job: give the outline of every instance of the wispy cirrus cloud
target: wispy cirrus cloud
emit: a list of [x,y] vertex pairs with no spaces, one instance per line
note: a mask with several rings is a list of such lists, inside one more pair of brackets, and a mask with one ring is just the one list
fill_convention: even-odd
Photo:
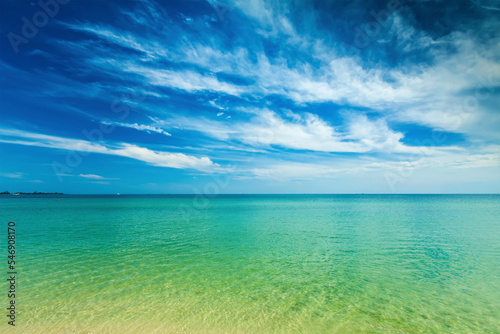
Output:
[[454,170],[473,169],[498,169],[500,166],[500,148],[498,147],[484,152],[467,156],[457,153],[452,152],[430,156],[422,155],[410,160],[396,160],[380,159],[374,162],[373,159],[358,159],[348,158],[342,159],[333,163],[322,160],[314,162],[293,162],[276,160],[268,164],[253,168],[243,169],[234,177],[244,179],[254,178],[263,179],[272,179],[284,181],[293,180],[305,180],[339,178],[358,175],[362,175],[366,173],[392,172],[397,173],[403,170],[407,175],[419,170],[425,170],[431,176],[436,169]]
[[[251,50],[244,46],[236,46],[231,49],[224,48],[218,39],[187,43],[183,40],[163,47],[153,39],[125,34],[110,27],[93,27],[88,24],[79,25],[73,24],[71,28],[94,34],[110,43],[125,46],[147,55],[152,60],[145,62],[142,57],[127,57],[125,67],[122,61],[116,61],[114,53],[112,58],[95,59],[91,61],[109,72],[112,66],[116,75],[123,73],[139,75],[151,85],[184,91],[188,93],[211,92],[245,98],[263,98],[277,95],[300,104],[333,102],[339,104],[367,107],[389,115],[395,121],[418,124],[442,130],[478,135],[484,135],[479,129],[484,119],[494,115],[494,110],[483,104],[471,111],[457,105],[468,103],[467,98],[473,98],[475,89],[493,90],[500,80],[500,66],[494,57],[500,45],[493,40],[485,46],[463,32],[456,32],[442,37],[434,38],[412,27],[395,13],[388,19],[387,38],[396,36],[403,50],[410,45],[425,49],[432,45],[445,44],[450,46],[429,52],[432,63],[416,63],[390,67],[381,65],[367,66],[360,57],[346,53],[337,45],[329,46],[327,36],[320,34],[318,42],[291,46],[294,54],[306,54],[317,61],[313,63],[309,59],[292,62],[284,56],[270,57],[263,49]],[[284,19],[283,13],[277,14],[270,4],[254,2],[247,5],[236,3],[231,6],[241,9],[243,14],[266,24],[277,22],[284,27],[277,30],[281,35],[294,30],[292,22]],[[219,74],[239,77],[245,84],[224,80]],[[174,64],[175,69],[167,69],[157,64],[165,60]],[[308,41],[313,40],[312,35],[302,32],[301,39]],[[454,120],[458,116],[462,120],[457,126]],[[316,31],[313,25],[309,34]]]
[[23,173],[17,172],[13,173],[0,173],[0,176],[3,177],[17,179],[19,179],[23,178]]
[[[343,121],[337,128],[313,113],[295,113],[289,110],[282,115],[268,109],[239,109],[250,115],[250,120],[233,123],[201,118],[189,118],[182,116],[175,116],[166,120],[156,119],[156,126],[169,128],[176,127],[181,129],[201,132],[216,139],[226,141],[235,140],[256,147],[263,147],[276,146],[291,149],[324,152],[346,152],[355,153],[378,152],[401,153],[414,153],[421,152],[424,148],[416,146],[407,146],[400,141],[405,135],[390,129],[385,119],[381,118],[370,120],[366,115],[357,113],[346,113]],[[446,147],[434,148],[435,151],[450,150],[457,151],[458,147]],[[424,150],[430,151],[429,147]]]
[[134,124],[119,122],[108,121],[104,120],[104,121],[100,122],[106,125],[109,125],[122,127],[135,129],[139,131],[144,131],[148,133],[154,132],[168,136],[171,136],[171,134],[167,132],[160,128],[149,125],[144,124],[132,123]]
[[182,169],[192,169],[207,172],[211,171],[216,172],[220,169],[219,165],[213,162],[207,157],[200,158],[179,153],[175,153],[151,150],[150,149],[127,143],[96,143],[83,140],[59,137],[30,132],[14,129],[0,129],[0,135],[2,135],[0,142],[14,144],[30,146],[34,146],[71,151],[76,151],[105,154],[126,157],[145,162],[154,166],[175,168]]
[[107,178],[100,175],[94,174],[79,174],[78,176],[86,179],[97,180],[114,180],[117,178]]

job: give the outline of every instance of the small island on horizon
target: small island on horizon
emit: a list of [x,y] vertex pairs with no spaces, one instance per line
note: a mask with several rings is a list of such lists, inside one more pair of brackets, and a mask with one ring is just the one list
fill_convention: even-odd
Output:
[[56,192],[36,192],[38,191],[32,192],[19,192],[11,193],[8,191],[3,191],[5,192],[0,192],[0,195],[64,195],[64,193]]

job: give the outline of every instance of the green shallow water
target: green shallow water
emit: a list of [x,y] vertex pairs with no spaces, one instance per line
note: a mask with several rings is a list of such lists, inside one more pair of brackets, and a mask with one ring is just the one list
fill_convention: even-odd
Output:
[[[500,195],[373,195],[219,196],[206,202],[186,196],[66,196],[0,196],[2,252],[6,256],[7,221],[16,221],[18,266],[17,323],[15,332],[7,324],[3,314],[0,332],[33,333],[407,333],[499,333],[500,322]],[[1,285],[3,305],[7,305],[7,283]],[[7,268],[5,263],[2,267],[6,277]]]

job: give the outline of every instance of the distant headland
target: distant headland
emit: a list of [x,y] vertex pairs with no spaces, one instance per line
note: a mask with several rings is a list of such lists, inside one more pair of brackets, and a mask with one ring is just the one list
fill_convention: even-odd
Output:
[[21,192],[11,193],[8,191],[3,191],[5,192],[0,192],[0,195],[64,195],[64,193],[56,192],[36,192],[38,191],[32,192]]

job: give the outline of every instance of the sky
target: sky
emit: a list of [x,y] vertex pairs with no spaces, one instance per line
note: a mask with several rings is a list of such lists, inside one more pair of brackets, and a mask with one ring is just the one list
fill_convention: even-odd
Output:
[[1,0],[0,7],[0,191],[36,191],[73,193],[202,194],[208,197],[219,194],[264,193],[500,193],[500,0],[414,1],[209,0],[153,1]]

